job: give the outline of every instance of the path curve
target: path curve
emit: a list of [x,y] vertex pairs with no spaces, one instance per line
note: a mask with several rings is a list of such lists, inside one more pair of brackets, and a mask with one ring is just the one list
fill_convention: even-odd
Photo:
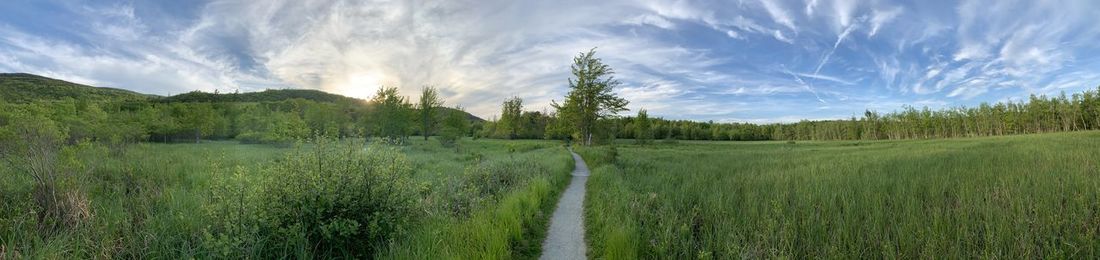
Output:
[[550,226],[542,246],[541,260],[558,259],[574,260],[579,259],[586,259],[586,246],[584,236],[583,206],[586,182],[589,175],[589,170],[582,158],[571,150],[570,151],[575,161],[575,168],[572,174],[572,180],[559,201],[550,221]]

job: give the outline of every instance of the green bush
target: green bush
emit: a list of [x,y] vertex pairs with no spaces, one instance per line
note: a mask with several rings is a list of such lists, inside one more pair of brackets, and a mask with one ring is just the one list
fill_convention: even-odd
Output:
[[474,165],[466,168],[461,178],[456,178],[441,187],[443,193],[442,204],[443,211],[453,216],[465,216],[478,206],[495,199],[501,195],[517,187],[523,187],[531,178],[548,174],[547,168],[534,162],[525,160],[518,160],[514,161],[497,161]]
[[394,237],[405,232],[419,210],[418,187],[411,179],[412,170],[405,156],[390,148],[373,146],[364,151],[360,146],[321,139],[300,147],[285,158],[264,167],[258,175],[263,177],[254,182],[240,168],[233,176],[223,176],[212,196],[213,202],[206,211],[218,222],[208,228],[206,233],[207,247],[225,257],[241,257],[234,254],[257,255],[267,257],[368,257]]

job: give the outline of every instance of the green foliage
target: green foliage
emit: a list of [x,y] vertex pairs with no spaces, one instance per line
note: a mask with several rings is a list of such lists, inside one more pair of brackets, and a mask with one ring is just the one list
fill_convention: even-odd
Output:
[[449,111],[444,111],[445,116],[443,122],[442,128],[438,140],[445,147],[453,147],[457,145],[457,141],[467,134],[471,122],[464,117],[465,112],[460,107]]
[[[108,194],[90,196],[95,221],[69,234],[38,242],[6,238],[1,243],[20,252],[51,258],[106,256],[141,258],[260,258],[283,257],[306,258],[350,257],[365,258],[409,258],[413,256],[523,258],[537,256],[542,235],[557,193],[566,182],[572,166],[570,158],[559,149],[542,142],[515,141],[515,159],[507,159],[505,142],[484,140],[467,143],[467,150],[480,155],[481,159],[468,159],[430,142],[416,142],[400,147],[374,146],[365,151],[352,140],[332,144],[306,144],[289,152],[270,146],[242,145],[223,142],[205,142],[199,145],[141,144],[117,158],[111,157],[108,167],[98,167],[95,179],[82,181]],[[407,182],[379,179],[369,182],[344,175],[348,159],[369,161],[380,159],[382,164],[401,167],[373,167],[373,174],[405,172]],[[387,191],[397,192],[415,200],[413,213],[384,214],[367,210],[334,210],[338,208],[370,206],[379,209],[403,200],[381,195]],[[379,221],[373,223],[406,223],[401,230],[369,242],[348,245],[370,230],[393,225],[370,225],[356,217],[368,215]],[[386,184],[369,194],[350,192],[365,186],[351,183]],[[12,218],[0,215],[0,235],[22,236],[4,229]],[[449,207],[459,201],[467,208],[458,215]],[[465,188],[469,193],[452,193],[451,184]],[[369,245],[382,245],[383,252],[369,253],[362,251],[380,249]],[[106,241],[100,244],[73,241]],[[65,249],[54,248],[49,245],[62,245]],[[3,201],[0,205],[19,205]],[[5,180],[0,188],[12,183]],[[443,244],[437,241],[456,241]]]
[[508,139],[517,139],[523,126],[523,122],[521,117],[522,111],[522,99],[513,96],[512,98],[505,100],[502,106],[501,118],[497,123],[495,136],[502,136]]
[[375,104],[371,123],[376,134],[386,139],[387,142],[397,144],[404,143],[408,136],[411,129],[411,122],[413,117],[411,104],[408,103],[404,97],[400,96],[396,88],[389,88],[381,87],[371,102]]
[[[737,140],[741,141],[762,140],[888,140],[974,137],[1090,130],[1100,129],[1100,88],[1068,96],[1064,94],[1052,97],[1032,95],[1028,100],[1020,102],[1005,101],[994,104],[983,103],[976,107],[957,107],[934,110],[927,108],[920,109],[908,106],[898,111],[883,114],[873,111],[865,111],[862,116],[843,120],[802,121],[793,123],[759,124],[700,122],[681,120],[652,119],[654,136],[684,140]],[[633,122],[636,118],[627,117],[607,120],[621,129],[615,134],[621,138],[632,138],[635,133]]]
[[[572,158],[564,151],[545,142],[483,140],[471,143],[482,156],[476,156],[461,174],[448,174],[448,176],[459,176],[434,187],[427,201],[432,201],[434,218],[398,241],[379,257],[389,259],[526,259],[538,257],[548,220],[560,192],[567,183],[573,164]],[[427,165],[446,164],[433,157]],[[507,150],[515,150],[515,155],[512,159],[504,155]],[[514,143],[511,148],[505,150],[505,144]]]
[[[158,98],[125,91],[92,87],[26,74],[1,74],[0,88],[14,88],[0,94],[0,101],[15,102],[14,106],[39,106],[48,110],[47,117],[58,123],[60,128],[68,134],[67,144],[83,140],[110,143],[115,147],[140,141],[175,142],[184,141],[198,142],[202,139],[222,139],[235,138],[245,143],[273,143],[286,144],[314,133],[340,137],[361,137],[365,135],[378,135],[399,143],[411,134],[416,121],[411,104],[397,94],[396,88],[388,89],[381,98],[370,102],[314,90],[268,90],[261,92],[221,94],[217,93],[192,92],[165,98]],[[435,134],[438,115],[446,115],[456,110],[439,106],[442,102],[433,88],[430,108],[418,110],[432,114],[427,131],[423,127],[424,120],[420,119],[422,133]],[[470,114],[458,111],[470,123],[484,121]]]
[[595,47],[586,53],[582,53],[575,57],[571,70],[574,78],[569,79],[570,90],[562,104],[552,104],[556,109],[560,120],[570,126],[579,136],[585,145],[591,145],[596,132],[601,131],[599,121],[616,116],[618,112],[627,110],[625,107],[629,102],[622,98],[618,97],[613,93],[613,89],[622,84],[613,77],[614,71],[600,59],[595,57]]
[[324,92],[319,90],[297,89],[270,89],[258,92],[236,93],[226,93],[224,94],[195,91],[168,97],[161,98],[156,101],[167,103],[176,103],[181,102],[188,103],[243,102],[253,103],[264,102],[274,102],[295,99],[300,99],[323,103],[361,103],[362,100]]
[[648,116],[646,109],[640,109],[637,116],[633,119],[633,127],[635,131],[634,136],[635,139],[638,144],[648,144],[653,139],[653,135]]
[[0,159],[12,173],[28,177],[34,181],[31,193],[33,200],[33,212],[35,212],[36,233],[47,237],[59,232],[76,227],[89,217],[85,196],[78,181],[79,173],[72,162],[73,150],[66,147],[64,142],[66,135],[54,122],[46,117],[47,111],[37,106],[29,106],[23,109],[0,114]]
[[418,106],[418,115],[420,122],[420,132],[426,141],[434,132],[437,122],[438,108],[444,104],[438,95],[438,91],[434,87],[426,86],[422,90]]
[[[309,136],[311,129],[303,119],[298,116],[298,113],[292,112],[267,111],[253,107],[243,112],[238,120],[245,123],[240,129],[242,132],[236,136],[236,139],[244,143],[289,144]],[[325,129],[331,130],[331,127],[325,126],[321,126]]]
[[0,73],[0,99],[13,103],[27,103],[44,100],[60,100],[67,99],[105,101],[143,101],[148,100],[150,96],[125,90],[109,88],[98,88],[29,74],[17,73]]
[[179,120],[179,126],[183,131],[192,132],[194,135],[194,140],[197,144],[202,137],[211,135],[214,131],[217,124],[222,122],[225,119],[218,114],[209,103],[198,103],[189,105],[177,104],[173,105],[174,114]]
[[253,254],[284,257],[287,252],[303,253],[317,257],[368,257],[393,238],[407,230],[420,206],[417,196],[420,188],[412,180],[412,169],[404,156],[390,148],[375,146],[365,150],[352,144],[319,139],[289,154],[285,158],[263,168],[259,174],[265,178],[255,183],[250,183],[242,170],[215,182],[210,205],[207,209],[210,218],[216,220],[206,231],[207,246],[225,253],[224,257],[241,257]]

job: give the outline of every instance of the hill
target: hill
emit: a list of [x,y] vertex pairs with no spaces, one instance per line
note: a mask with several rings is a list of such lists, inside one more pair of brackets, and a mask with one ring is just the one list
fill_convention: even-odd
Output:
[[164,102],[268,102],[285,100],[299,98],[319,102],[334,102],[363,103],[363,100],[330,93],[317,90],[299,89],[269,89],[258,92],[232,93],[224,93],[224,94],[195,91],[167,97],[160,98],[159,101]]
[[[0,100],[16,103],[25,103],[37,100],[55,100],[70,98],[82,100],[133,101],[152,101],[165,103],[178,102],[273,102],[292,99],[303,99],[320,102],[369,105],[367,101],[317,90],[301,89],[272,89],[256,92],[234,93],[211,93],[196,91],[165,97],[140,93],[127,90],[111,88],[90,86],[42,76],[24,73],[0,73]],[[467,118],[474,122],[482,122],[486,120],[465,112]],[[444,108],[445,111],[453,108]]]
[[[370,105],[369,101],[330,93],[318,90],[298,89],[270,89],[257,92],[233,93],[210,93],[198,91],[194,91],[182,94],[160,98],[157,100],[160,102],[272,102],[293,99],[303,99],[318,102],[326,102],[337,103]],[[463,112],[468,120],[475,122],[484,122],[485,120],[467,112]],[[454,110],[453,108],[443,107],[443,111],[449,111]]]
[[147,100],[154,96],[126,90],[112,88],[96,87],[25,73],[0,73],[0,98],[8,102],[19,103],[24,103],[36,100],[55,100],[67,98],[80,99],[124,101],[129,100]]

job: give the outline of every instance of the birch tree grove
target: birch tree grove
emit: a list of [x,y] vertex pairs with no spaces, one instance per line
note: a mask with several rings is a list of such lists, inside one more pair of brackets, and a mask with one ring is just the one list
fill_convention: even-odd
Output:
[[624,107],[630,102],[613,94],[613,89],[622,84],[613,77],[614,72],[611,67],[603,63],[601,59],[595,57],[595,47],[585,53],[580,53],[574,60],[571,70],[573,77],[569,79],[570,90],[561,105],[555,102],[551,105],[558,110],[559,120],[563,120],[586,145],[592,145],[593,133],[598,130],[598,121],[615,117],[618,112],[629,110]]

